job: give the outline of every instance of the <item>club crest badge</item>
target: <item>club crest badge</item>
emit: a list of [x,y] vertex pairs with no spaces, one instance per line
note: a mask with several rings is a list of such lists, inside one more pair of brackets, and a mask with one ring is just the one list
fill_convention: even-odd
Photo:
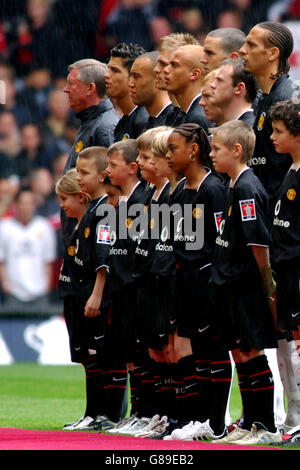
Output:
[[296,191],[292,188],[290,188],[287,192],[287,198],[290,200],[294,200],[296,196]]
[[260,116],[257,126],[257,128],[259,131],[262,130],[264,125],[266,113],[264,111]]
[[75,149],[76,153],[80,153],[82,150],[84,146],[83,142],[82,141],[78,141],[76,144]]

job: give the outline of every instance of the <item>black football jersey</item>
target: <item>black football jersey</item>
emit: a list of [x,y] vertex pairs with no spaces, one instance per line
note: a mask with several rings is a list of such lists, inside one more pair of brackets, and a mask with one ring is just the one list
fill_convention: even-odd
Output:
[[131,138],[136,139],[146,128],[149,116],[145,108],[143,107],[136,106],[131,113],[127,115],[123,115],[116,126],[114,132],[114,140],[115,142]]
[[173,236],[174,254],[177,262],[187,262],[201,268],[207,265],[211,264],[215,245],[215,239],[218,232],[219,224],[221,220],[224,206],[224,186],[221,180],[209,170],[200,184],[197,190],[184,188],[176,202],[181,206],[181,214],[182,218],[178,219],[178,215],[174,211],[174,232]]
[[[138,182],[131,194],[126,200],[120,199],[115,211],[115,226],[111,231],[111,236],[109,254],[109,276],[110,292],[113,293],[118,291],[133,281],[133,261],[136,244],[136,240],[134,234],[131,230],[134,225],[136,217],[141,219],[141,213],[131,214],[129,209],[134,209],[133,206],[137,204],[141,207],[145,205],[145,186],[142,182]],[[137,226],[136,232],[139,230]]]
[[253,109],[251,109],[244,112],[239,116],[238,116],[237,120],[240,120],[246,123],[252,128],[255,120],[255,115]]
[[76,248],[77,232],[78,227],[76,226],[72,232],[65,250],[59,276],[58,289],[59,298],[63,299],[68,296],[75,295],[77,294],[81,284],[81,273],[77,266],[74,262],[74,257],[76,252]]
[[285,262],[296,258],[300,258],[300,168],[296,169],[291,168],[284,178],[279,190],[275,207],[272,231],[273,245],[273,253],[275,263]]
[[271,90],[268,94],[260,93],[255,109],[256,117],[253,126],[256,136],[256,144],[253,156],[249,161],[249,165],[260,179],[271,198],[275,197],[284,176],[288,170],[292,163],[290,155],[286,154],[278,154],[275,149],[270,137],[273,131],[271,121],[268,115],[270,107],[276,103],[294,96],[299,96],[299,90],[295,83],[290,80],[286,74],[276,80]]
[[101,217],[97,217],[97,209],[99,205],[107,203],[107,195],[92,201],[91,201],[79,225],[74,228],[65,250],[65,253],[59,277],[59,295],[62,298],[68,295],[73,295],[78,293],[78,289],[84,285],[95,282],[97,268],[103,266],[108,266],[108,254],[110,239],[110,228],[107,226],[101,226]]
[[149,116],[146,129],[149,129],[154,128],[160,126],[164,126],[168,120],[168,117],[172,115],[174,110],[174,107],[172,103],[170,103],[162,109],[158,115],[154,117],[155,116]]
[[167,118],[166,119],[165,125],[172,127],[175,127],[181,124],[182,120],[183,120],[184,114],[181,110],[179,106],[174,106],[172,112],[168,114]]
[[[153,274],[157,274],[163,276],[167,276],[175,273],[176,265],[176,260],[174,255],[174,251],[172,235],[173,231],[170,227],[169,221],[162,218],[158,220],[160,224],[159,229],[159,236],[155,244],[151,269]],[[168,196],[168,200],[163,202],[168,204],[170,212],[170,224],[173,220],[172,212],[174,207],[175,212],[176,211],[177,203],[184,188],[187,180],[183,177],[178,183],[175,189]]]
[[200,95],[194,99],[189,108],[186,112],[182,112],[181,119],[181,123],[179,124],[188,123],[195,123],[202,127],[207,133],[209,127],[212,127],[212,125],[207,119],[204,111],[202,106],[198,105],[201,98],[201,95]]
[[252,252],[251,245],[257,245],[269,247],[271,242],[268,212],[269,197],[260,181],[254,174],[252,169],[246,169],[240,174],[233,187],[228,186],[226,190],[226,196],[224,210],[222,219],[220,223],[219,233],[216,239],[216,247],[213,261],[212,272],[212,280],[215,285],[224,285],[233,282],[238,278],[247,277],[248,275],[257,271],[256,261]]
[[141,229],[140,236],[136,241],[136,245],[133,263],[133,276],[136,278],[144,274],[148,274],[152,272],[152,266],[154,258],[154,252],[157,244],[160,231],[161,219],[159,209],[162,204],[167,204],[169,199],[170,184],[168,181],[162,189],[157,199],[155,201],[152,196],[149,206],[145,206],[145,215]]
[[96,271],[103,266],[108,267],[108,256],[110,244],[110,227],[105,223],[101,224],[102,216],[98,216],[97,211],[99,205],[107,203],[107,195],[93,201],[91,201],[81,221],[77,231],[76,248],[74,259],[74,261],[78,266],[82,274],[81,277],[81,284],[84,285],[95,281],[96,275]]

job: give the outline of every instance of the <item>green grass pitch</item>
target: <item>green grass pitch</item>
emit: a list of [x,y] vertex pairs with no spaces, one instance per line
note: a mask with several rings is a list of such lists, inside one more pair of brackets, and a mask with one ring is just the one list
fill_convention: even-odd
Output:
[[[0,366],[0,427],[39,430],[61,430],[64,424],[78,419],[83,415],[85,407],[85,390],[84,369],[81,365],[61,366],[50,366],[26,363],[17,363],[9,366]],[[233,420],[241,416],[241,402],[235,377],[234,379],[231,396],[230,412]]]

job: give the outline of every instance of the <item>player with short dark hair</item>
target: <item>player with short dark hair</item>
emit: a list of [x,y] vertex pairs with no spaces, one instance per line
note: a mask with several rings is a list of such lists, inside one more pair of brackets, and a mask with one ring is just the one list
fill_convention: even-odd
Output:
[[245,41],[246,34],[238,28],[224,27],[226,28],[220,28],[210,31],[206,36],[203,46],[203,52],[201,62],[203,65],[203,73],[206,75],[212,71],[220,67],[221,63],[228,58],[239,58],[239,51]]
[[299,114],[300,110],[300,99],[290,99],[275,104],[270,110],[270,115],[273,131],[271,138],[279,158],[282,153],[290,153],[293,163],[284,177],[278,192],[275,207],[272,232],[273,238],[273,266],[276,273],[277,288],[276,292],[277,320],[277,329],[283,333],[282,338],[278,342],[283,353],[279,360],[279,364],[288,406],[286,419],[283,426],[284,431],[288,432],[300,423],[299,355],[294,356],[299,359],[296,363],[291,359],[293,342],[294,338],[294,345],[299,345],[300,335],[300,294],[299,290],[300,244],[299,210],[300,206],[300,180],[299,176],[300,158],[300,148],[299,144],[300,128]]
[[225,59],[217,71],[215,78],[211,84],[211,92],[210,103],[214,106],[222,110],[221,117],[217,118],[216,125],[220,125],[234,119],[238,119],[248,123],[252,127],[255,117],[252,105],[257,95],[258,87],[255,77],[244,69],[244,65],[241,59]]
[[164,125],[169,115],[173,112],[174,108],[167,91],[157,87],[156,80],[156,75],[154,71],[159,57],[159,51],[151,51],[137,57],[132,66],[130,76],[129,84],[133,101],[137,105],[145,107],[150,117],[144,130]]
[[132,65],[137,57],[146,52],[142,46],[131,44],[120,43],[110,50],[110,56],[105,77],[106,90],[108,95],[116,104],[122,113],[122,115],[114,131],[114,142],[129,138],[137,138],[145,129],[148,118],[148,114],[146,110],[143,106],[136,106],[133,101],[130,95],[129,82],[130,72]]
[[256,25],[252,28],[246,38],[245,43],[240,50],[240,55],[244,62],[245,70],[253,74],[256,78],[261,91],[255,106],[256,119],[253,125],[256,136],[256,143],[254,153],[248,162],[264,186],[270,197],[270,220],[272,220],[275,200],[277,192],[283,177],[292,163],[290,155],[286,154],[279,157],[270,139],[272,127],[268,113],[271,106],[280,101],[299,95],[299,87],[288,77],[289,65],[289,58],[293,50],[293,35],[286,25],[273,22],[264,22]]

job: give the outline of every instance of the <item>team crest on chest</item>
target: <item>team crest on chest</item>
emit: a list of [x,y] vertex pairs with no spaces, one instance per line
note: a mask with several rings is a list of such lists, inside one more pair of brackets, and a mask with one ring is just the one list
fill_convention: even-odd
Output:
[[84,231],[84,235],[86,239],[87,238],[90,236],[90,228],[88,227],[86,227]]
[[153,217],[150,222],[150,229],[153,230],[155,225],[155,220]]
[[264,111],[260,116],[257,127],[258,130],[262,130],[262,127],[263,129],[266,114]]
[[251,199],[247,200],[243,200],[239,201],[240,208],[241,214],[241,218],[243,222],[245,221],[256,220],[256,212],[255,203],[254,199]]
[[193,217],[197,219],[199,219],[202,215],[203,212],[201,208],[194,208],[193,211]]
[[292,188],[290,188],[287,192],[287,197],[289,200],[293,200],[296,196],[296,191]]
[[125,223],[126,227],[126,228],[130,228],[132,225],[132,219],[131,218],[127,218]]
[[80,151],[82,150],[84,145],[82,141],[78,141],[75,147],[75,149],[76,153],[82,152]]
[[70,256],[74,256],[76,254],[76,250],[77,251],[75,246],[69,246],[68,249],[68,253]]

